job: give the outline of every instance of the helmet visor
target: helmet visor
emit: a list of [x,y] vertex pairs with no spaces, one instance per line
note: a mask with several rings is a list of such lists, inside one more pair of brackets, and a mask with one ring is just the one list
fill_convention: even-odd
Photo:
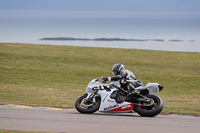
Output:
[[120,71],[120,75],[124,75],[125,73],[125,71],[124,66]]

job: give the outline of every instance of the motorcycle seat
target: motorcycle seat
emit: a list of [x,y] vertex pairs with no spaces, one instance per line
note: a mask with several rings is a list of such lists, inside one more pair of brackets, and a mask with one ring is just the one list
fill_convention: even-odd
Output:
[[143,86],[138,86],[140,87],[134,88],[137,89],[139,91],[145,90],[147,88]]

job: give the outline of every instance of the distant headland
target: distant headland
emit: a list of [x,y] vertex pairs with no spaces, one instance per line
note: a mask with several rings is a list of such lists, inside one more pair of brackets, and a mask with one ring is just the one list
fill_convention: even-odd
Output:
[[[92,39],[86,38],[82,38],[66,37],[45,37],[47,38],[42,38],[38,40],[53,41],[144,41],[142,42],[147,41],[157,41],[162,42],[166,40],[162,39],[132,39],[116,38],[96,38]],[[185,40],[172,39],[174,40],[168,40],[166,41],[175,42],[180,42]],[[190,42],[195,42],[195,40],[187,40]]]
[[66,37],[46,37],[48,38],[43,38],[38,40],[46,40],[55,41],[53,40],[58,41],[165,41],[162,39],[130,39],[116,38],[96,38],[92,39],[84,38],[80,38]]

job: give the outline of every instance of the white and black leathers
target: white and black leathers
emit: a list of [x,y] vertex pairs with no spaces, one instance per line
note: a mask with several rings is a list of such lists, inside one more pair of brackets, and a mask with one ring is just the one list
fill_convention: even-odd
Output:
[[[124,89],[126,85],[126,87],[129,87],[127,88],[125,88],[129,90],[130,88],[130,91],[132,91],[136,88],[140,86],[143,86],[143,83],[135,77],[135,75],[129,70],[125,69],[125,74],[123,75],[118,75],[111,77],[105,78],[109,81],[120,81],[120,83]],[[127,81],[130,83],[125,82]]]

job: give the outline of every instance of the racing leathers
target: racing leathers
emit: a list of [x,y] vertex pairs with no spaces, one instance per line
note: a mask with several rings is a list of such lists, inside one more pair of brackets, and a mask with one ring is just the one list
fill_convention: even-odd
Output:
[[123,75],[116,75],[112,77],[108,77],[106,78],[105,76],[103,80],[106,81],[119,81],[122,89],[126,90],[130,93],[128,95],[134,94],[133,95],[137,94],[135,95],[139,94],[139,91],[138,91],[134,89],[140,86],[143,86],[143,83],[135,77],[135,76],[131,71],[126,69],[125,72],[125,74]]

